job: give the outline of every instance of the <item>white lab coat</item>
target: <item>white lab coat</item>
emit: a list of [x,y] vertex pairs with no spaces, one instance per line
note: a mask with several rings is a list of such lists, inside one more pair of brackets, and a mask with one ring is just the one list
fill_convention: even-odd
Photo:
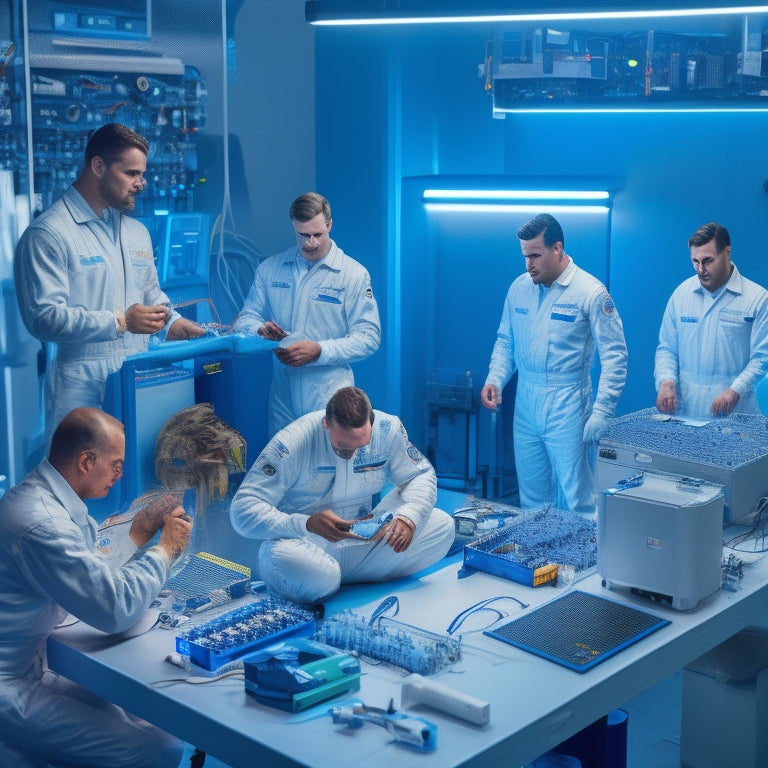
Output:
[[[120,368],[125,357],[146,351],[149,335],[118,332],[115,313],[122,313],[133,304],[170,305],[170,301],[159,285],[150,235],[145,226],[135,219],[108,208],[106,220],[101,220],[74,188],[70,187],[62,197],[30,224],[17,244],[15,260],[15,287],[22,319],[30,334],[44,342],[55,342],[57,350],[55,361],[46,372],[45,399],[47,446],[57,425],[68,412],[79,406],[102,407],[107,376]],[[163,339],[169,327],[180,316],[174,311],[159,338]]]
[[300,340],[311,340],[319,343],[322,350],[318,360],[301,367],[286,366],[273,356],[273,375],[269,400],[269,426],[271,435],[306,413],[324,408],[331,396],[340,388],[355,384],[350,363],[362,360],[378,349],[381,337],[379,314],[367,269],[347,255],[331,240],[331,249],[324,259],[309,270],[295,246],[266,260],[259,266],[244,306],[233,327],[234,332],[252,334],[265,322],[271,320],[290,333],[284,344]]
[[[583,438],[584,426],[592,411],[611,418],[626,380],[627,352],[622,323],[612,299],[601,282],[571,262],[550,288],[535,284],[527,273],[518,277],[509,288],[491,359],[486,384],[493,384],[501,391],[517,369],[518,379],[514,420],[514,446],[521,507],[530,508],[557,503],[558,487],[568,509],[581,512],[594,512],[594,483]],[[598,352],[601,369],[597,391],[593,404],[590,372],[596,348]]]
[[[399,418],[376,410],[371,441],[348,460],[340,459],[334,452],[322,423],[324,411],[317,411],[300,418],[274,436],[254,464],[233,499],[229,515],[236,531],[245,537],[264,540],[259,551],[259,576],[278,592],[299,602],[312,603],[330,596],[343,583],[387,580],[407,575],[429,566],[446,554],[454,538],[453,518],[434,507],[436,499],[436,476],[430,463],[410,442]],[[307,520],[311,514],[328,508],[346,520],[355,520],[374,510],[375,499],[388,481],[395,486],[375,509],[376,514],[386,510],[415,524],[415,535],[407,551],[396,554],[385,540],[375,543],[344,540],[335,544],[307,531]]]
[[731,388],[740,395],[734,412],[760,413],[754,388],[768,370],[768,291],[761,286],[743,277],[734,264],[732,273],[723,290],[714,297],[701,285],[697,276],[691,277],[678,286],[668,301],[662,321],[656,353],[654,375],[657,391],[662,381],[669,379],[675,383],[679,403],[678,414],[695,417],[709,417],[713,400],[726,389]]
[[69,613],[104,632],[120,632],[136,622],[161,590],[168,572],[167,556],[156,546],[135,555],[127,564],[114,562],[97,551],[97,527],[86,506],[46,459],[0,500],[0,757],[14,760],[14,768],[49,764],[120,768],[176,768],[184,745],[147,723],[133,719],[120,709],[92,695],[46,668],[46,642],[55,627]]

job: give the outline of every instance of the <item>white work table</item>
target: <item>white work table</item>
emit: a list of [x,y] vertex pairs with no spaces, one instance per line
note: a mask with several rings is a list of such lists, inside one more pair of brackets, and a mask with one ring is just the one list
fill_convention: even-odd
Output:
[[[516,768],[537,757],[750,624],[768,615],[768,564],[761,560],[747,568],[736,592],[717,592],[692,611],[677,611],[622,590],[605,590],[597,573],[577,582],[571,587],[618,600],[668,619],[672,622],[582,674],[477,632],[463,635],[463,658],[432,678],[490,703],[490,724],[478,727],[418,704],[404,709],[438,725],[437,750],[426,754],[393,741],[383,728],[368,724],[354,732],[333,724],[326,710],[338,700],[320,704],[305,713],[291,714],[258,703],[244,688],[241,676],[197,686],[184,683],[152,686],[153,682],[189,674],[163,660],[175,647],[175,632],[159,628],[120,642],[80,623],[57,631],[48,644],[51,668],[237,768],[292,766],[351,768],[397,763],[398,767],[502,766]],[[326,605],[328,616],[348,607],[368,617],[384,596],[397,594],[400,604],[399,621],[443,634],[455,616],[484,598],[510,594],[533,607],[565,593],[564,589],[547,586],[530,588],[481,572],[457,579],[461,561],[454,557],[438,570],[398,582],[346,588]],[[391,667],[362,662],[361,691],[340,696],[339,701],[357,697],[370,706],[386,707],[391,698],[399,708],[402,675]],[[511,617],[523,612],[511,599],[493,604]],[[494,617],[490,612],[473,617],[472,628],[492,623]]]

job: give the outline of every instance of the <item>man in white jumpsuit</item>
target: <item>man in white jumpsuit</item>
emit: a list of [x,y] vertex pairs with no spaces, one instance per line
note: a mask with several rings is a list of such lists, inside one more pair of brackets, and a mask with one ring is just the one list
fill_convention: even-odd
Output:
[[[346,386],[333,395],[325,410],[307,414],[276,434],[258,457],[232,501],[230,513],[233,526],[241,536],[262,540],[259,552],[259,575],[274,591],[300,603],[314,603],[332,596],[342,583],[382,581],[408,576],[436,562],[446,554],[454,539],[453,518],[436,508],[436,477],[430,462],[411,443],[399,418],[373,409],[363,390]],[[387,513],[393,516],[373,539],[363,539],[351,530],[352,524],[372,514],[376,518]],[[389,480],[395,486],[374,509],[373,499]]]
[[29,225],[17,245],[15,260],[15,286],[21,316],[29,332],[41,341],[56,344],[56,358],[45,373],[45,422],[47,446],[58,422],[76,406],[102,407],[107,376],[121,367],[124,358],[147,350],[149,334],[159,334],[159,339],[184,339],[204,335],[203,328],[171,311],[169,299],[159,286],[150,236],[145,226],[122,212],[135,209],[135,196],[145,188],[144,175],[149,147],[146,140],[122,124],[106,124],[93,134],[86,145],[84,167],[79,177],[56,202]]
[[330,203],[318,193],[308,193],[296,198],[289,211],[296,238],[296,245],[260,263],[244,306],[233,326],[233,332],[258,335],[281,343],[275,352],[269,403],[269,427],[271,435],[306,413],[324,408],[328,400],[336,390],[355,383],[350,363],[363,360],[378,349],[381,336],[379,315],[368,272],[362,265],[345,254],[330,237],[332,223]]
[[[481,399],[485,408],[494,409],[499,405],[503,388],[517,369],[518,379],[514,417],[514,448],[521,507],[534,508],[549,504],[562,504],[572,511],[591,513],[595,508],[593,476],[588,459],[588,445],[598,441],[607,427],[626,380],[627,350],[621,321],[612,299],[601,282],[578,267],[565,252],[561,225],[550,214],[537,215],[517,232],[528,271],[513,282],[508,291]],[[590,372],[597,346],[601,368],[597,393],[593,403]]]
[[662,321],[656,353],[654,377],[658,393],[656,404],[659,411],[693,417],[726,416],[732,412],[760,413],[754,389],[768,369],[768,292],[761,286],[743,277],[730,259],[731,246],[728,230],[716,223],[708,223],[697,230],[689,240],[690,257],[696,274],[679,285],[669,299]]
[[[121,632],[135,623],[162,589],[172,560],[185,549],[192,527],[179,505],[162,503],[138,513],[129,532],[135,556],[127,562],[115,562],[97,549],[97,525],[88,515],[84,499],[104,496],[123,472],[124,438],[122,424],[102,411],[84,407],[67,414],[54,434],[49,457],[0,499],[0,765],[15,768],[45,768],[55,766],[106,768],[177,768],[184,745],[153,726],[135,718],[46,668],[46,641],[68,613],[107,633]],[[140,551],[162,527],[159,544]]]

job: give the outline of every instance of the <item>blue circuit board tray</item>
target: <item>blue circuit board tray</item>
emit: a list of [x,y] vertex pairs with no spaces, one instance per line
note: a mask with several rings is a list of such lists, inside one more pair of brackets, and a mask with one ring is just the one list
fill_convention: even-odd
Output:
[[485,634],[579,672],[584,672],[657,630],[669,624],[669,620],[610,599],[574,590],[504,624],[486,630]]
[[183,630],[176,636],[176,650],[203,668],[213,670],[245,655],[290,637],[305,637],[314,635],[316,627],[315,615],[310,611],[282,598],[268,596],[258,601],[227,612],[198,625]]
[[549,507],[522,512],[507,524],[465,545],[463,555],[463,564],[458,574],[461,579],[479,570],[531,587],[538,586],[556,581],[559,567],[568,566],[581,577],[597,566],[597,530],[595,521],[579,514]]

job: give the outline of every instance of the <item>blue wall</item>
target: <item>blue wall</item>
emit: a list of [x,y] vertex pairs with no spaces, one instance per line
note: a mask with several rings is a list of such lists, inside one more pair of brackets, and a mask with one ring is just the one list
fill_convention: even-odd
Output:
[[[509,222],[509,264],[501,269],[503,253],[485,259],[488,245],[479,235],[476,249],[467,248],[463,269],[446,274],[434,245],[444,233],[427,231],[420,241],[409,240],[408,212],[414,210],[413,177],[436,175],[575,178],[618,177],[621,184],[614,201],[610,240],[610,289],[624,321],[630,356],[628,385],[618,407],[621,413],[652,405],[655,395],[651,371],[658,327],[667,298],[675,286],[691,273],[686,239],[699,225],[714,219],[730,228],[734,260],[748,277],[768,285],[763,249],[768,198],[762,187],[768,171],[764,150],[768,115],[759,113],[523,114],[493,120],[490,99],[478,74],[488,31],[469,25],[462,28],[358,29],[316,30],[317,186],[334,202],[335,238],[350,254],[369,266],[382,309],[385,334],[383,350],[358,368],[358,382],[371,393],[375,406],[400,411],[415,441],[420,435],[425,373],[433,368],[465,367],[463,360],[488,359],[507,284],[522,268],[514,231],[528,216]],[[439,280],[455,280],[468,299],[463,303],[440,301]],[[450,336],[460,314],[469,334],[458,344]],[[565,231],[567,246],[579,264],[583,260]],[[482,383],[486,369],[476,371],[476,383]]]

